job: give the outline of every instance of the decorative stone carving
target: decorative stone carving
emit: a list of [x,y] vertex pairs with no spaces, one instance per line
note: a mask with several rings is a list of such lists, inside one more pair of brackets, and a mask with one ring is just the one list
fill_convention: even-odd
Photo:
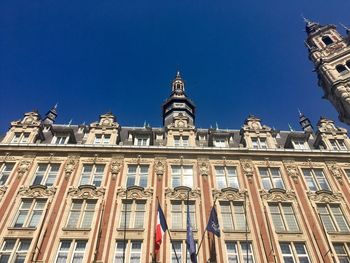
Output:
[[213,189],[213,198],[216,199],[220,200],[239,201],[243,201],[247,192],[246,190],[240,191],[238,189],[230,188],[227,188],[220,190]]
[[155,161],[154,166],[155,172],[157,176],[163,176],[165,172],[166,166],[166,162],[165,158],[163,159],[164,158],[160,159],[162,158],[156,158]]
[[342,183],[342,174],[341,170],[337,164],[336,162],[332,161],[327,161],[326,164],[330,172],[338,181]]
[[209,172],[209,166],[208,159],[198,159],[198,163],[199,171],[201,176],[208,176]]
[[82,185],[84,186],[80,186],[77,188],[70,188],[68,192],[68,195],[73,198],[80,198],[87,199],[98,198],[103,196],[105,192],[105,189],[101,188],[97,188],[91,185]]
[[298,181],[297,180],[300,174],[299,173],[297,165],[293,162],[295,161],[283,161],[288,177],[289,175],[294,181]]
[[5,186],[0,186],[0,200],[1,198],[5,193],[7,189],[7,187]]
[[329,191],[321,190],[322,191],[313,192],[309,192],[307,193],[310,200],[315,201],[313,202],[328,203],[337,202],[341,201],[342,197],[343,196],[339,193],[334,193]]
[[65,174],[67,177],[70,176],[76,167],[78,160],[77,160],[78,158],[74,156],[72,156],[67,159],[69,160],[67,160],[64,168]]
[[9,155],[7,152],[5,156],[1,156],[0,158],[0,162],[12,162],[16,161],[16,158],[13,156],[9,156]]
[[125,161],[128,163],[135,164],[135,163],[138,164],[148,164],[152,163],[153,159],[149,158],[144,158],[140,155],[138,155],[137,158],[133,158]]
[[296,196],[295,192],[291,190],[277,189],[271,189],[270,191],[262,190],[259,191],[262,199],[269,201],[277,202],[292,201],[296,200]]
[[127,198],[132,199],[143,199],[151,197],[153,194],[153,189],[149,188],[145,188],[137,186],[134,186],[130,187],[126,188],[128,189],[123,188],[119,188],[116,193],[117,197],[125,198],[127,192]]
[[113,160],[112,160],[110,165],[112,177],[115,178],[119,173],[121,169],[122,163],[122,159],[115,159]]
[[254,168],[253,169],[253,164],[251,160],[243,159],[242,158],[241,163],[243,173],[248,179],[250,181],[252,180]]
[[170,198],[172,199],[187,200],[187,198],[192,199],[199,198],[201,194],[200,195],[200,190],[196,189],[192,189],[188,187],[184,186],[180,186],[173,189],[169,188],[168,187],[165,191],[165,195]]
[[52,187],[47,188],[46,186],[38,185],[34,186],[27,187],[25,186],[20,187],[19,191],[19,195],[23,197],[39,198],[42,197],[53,197],[56,191],[56,188]]
[[17,170],[19,176],[23,176],[26,172],[28,172],[29,169],[32,162],[32,160],[21,160],[18,165]]

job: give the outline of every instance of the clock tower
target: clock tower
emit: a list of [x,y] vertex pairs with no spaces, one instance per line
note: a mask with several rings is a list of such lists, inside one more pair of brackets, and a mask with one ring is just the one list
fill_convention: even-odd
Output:
[[172,83],[172,91],[170,97],[164,102],[162,106],[163,124],[164,126],[168,126],[169,124],[174,123],[174,119],[178,116],[184,116],[188,118],[188,123],[194,126],[195,118],[195,106],[193,102],[189,99],[185,93],[185,85],[184,81],[181,76],[179,71],[178,71],[175,78]]
[[348,124],[350,124],[350,34],[349,29],[346,29],[347,37],[343,36],[339,33],[334,25],[324,25],[305,19],[307,38],[305,43],[308,49],[309,55],[309,59],[313,62],[318,78],[318,85],[324,90],[324,98],[330,101],[339,114],[339,120]]

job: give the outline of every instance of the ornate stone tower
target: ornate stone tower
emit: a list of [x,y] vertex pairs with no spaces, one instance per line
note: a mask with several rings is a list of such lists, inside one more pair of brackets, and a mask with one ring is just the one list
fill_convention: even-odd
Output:
[[174,118],[180,115],[188,118],[188,122],[190,125],[194,125],[195,119],[195,106],[193,102],[186,96],[185,91],[185,84],[181,76],[179,71],[178,71],[175,78],[172,83],[172,92],[170,96],[164,103],[162,106],[163,116],[163,124],[166,128],[170,123],[174,122]]
[[318,78],[318,85],[324,90],[324,97],[331,102],[338,112],[340,121],[350,124],[350,34],[347,28],[347,37],[342,36],[336,29],[336,26],[332,25],[321,25],[318,23],[305,19],[306,23],[306,27],[307,39],[305,43],[308,48],[309,54],[309,59],[314,63]]

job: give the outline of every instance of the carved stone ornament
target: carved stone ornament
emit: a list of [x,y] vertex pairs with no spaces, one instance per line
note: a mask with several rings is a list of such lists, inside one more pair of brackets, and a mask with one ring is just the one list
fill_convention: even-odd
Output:
[[32,186],[28,187],[24,186],[20,187],[19,191],[19,195],[23,197],[39,198],[42,197],[53,197],[56,191],[56,188],[52,187],[47,188],[46,186],[38,185],[36,186]]
[[213,198],[216,199],[220,200],[237,201],[243,201],[247,192],[244,190],[239,191],[238,189],[232,188],[226,188],[221,190],[213,190]]
[[320,190],[322,191],[313,192],[309,192],[307,193],[310,200],[314,201],[315,202],[325,203],[340,202],[342,198],[342,195],[339,193],[333,193],[329,191],[325,191]]
[[297,181],[298,177],[300,176],[297,165],[295,165],[293,161],[284,161],[284,165],[288,176],[289,176],[295,181]]
[[5,156],[1,156],[0,158],[0,162],[12,162],[16,161],[16,158],[13,156],[9,156],[7,153]]
[[326,162],[326,164],[331,174],[340,182],[342,182],[342,174],[341,170],[338,165],[334,162],[330,161],[331,162]]
[[110,163],[111,173],[114,179],[117,175],[118,175],[121,169],[122,163],[122,159],[114,159],[116,160],[112,160],[111,165]]
[[241,160],[241,164],[243,173],[247,178],[248,176],[248,180],[251,180],[253,176],[253,164],[251,160]]
[[259,191],[260,193],[261,198],[268,201],[279,202],[292,201],[296,200],[296,196],[295,192],[291,190],[277,189],[271,189],[270,191],[262,190]]
[[0,198],[4,195],[7,189],[7,187],[5,186],[0,186]]
[[77,164],[77,157],[69,157],[65,165],[64,169],[66,176],[70,176],[74,170]]
[[156,159],[155,162],[154,166],[156,175],[159,176],[163,176],[165,172],[166,166],[166,161],[161,159]]
[[70,188],[67,195],[73,198],[80,198],[87,199],[98,198],[103,196],[105,192],[105,189],[101,188],[97,188],[93,186],[89,185],[82,185],[84,186],[80,186],[77,188]]
[[165,191],[165,195],[168,197],[172,199],[187,200],[188,196],[189,198],[190,199],[195,199],[200,197],[200,190],[196,189],[192,189],[188,187],[184,186],[180,186],[173,189],[171,188],[167,188]]
[[116,193],[117,197],[125,198],[127,192],[127,198],[134,199],[142,199],[150,197],[153,195],[153,189],[149,188],[145,188],[137,186],[134,186],[130,187],[126,188],[128,189],[123,188],[119,188]]
[[18,165],[17,169],[18,173],[19,176],[23,176],[26,172],[28,172],[30,166],[32,162],[33,161],[27,160],[21,160]]
[[209,167],[208,160],[206,159],[199,159],[198,161],[199,171],[201,176],[208,176],[209,172]]

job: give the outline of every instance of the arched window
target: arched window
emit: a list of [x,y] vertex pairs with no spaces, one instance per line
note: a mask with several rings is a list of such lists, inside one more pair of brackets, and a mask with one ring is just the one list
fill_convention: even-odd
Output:
[[340,64],[336,66],[336,69],[340,74],[344,74],[348,72],[348,71],[344,65]]
[[324,36],[322,37],[322,41],[323,41],[325,45],[329,45],[333,43],[333,40],[328,36]]
[[346,65],[350,71],[350,61],[349,59],[346,63]]

